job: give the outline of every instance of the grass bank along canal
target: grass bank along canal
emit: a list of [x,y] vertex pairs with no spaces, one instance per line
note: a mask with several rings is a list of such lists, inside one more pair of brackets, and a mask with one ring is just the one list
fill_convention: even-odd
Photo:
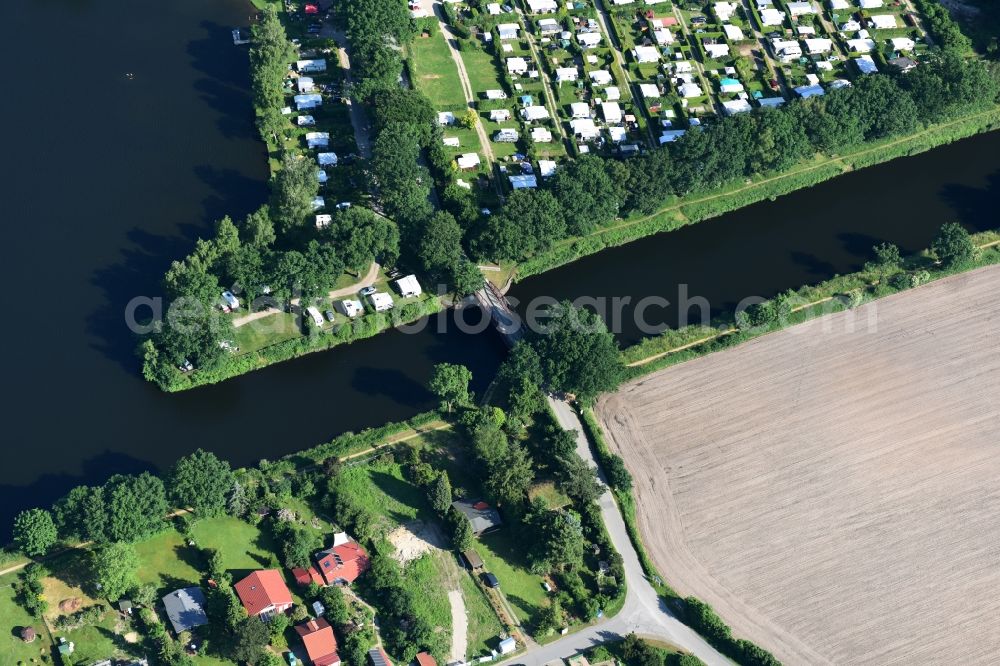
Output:
[[[44,76],[44,91],[21,89],[2,110],[9,132],[9,169],[3,184],[8,234],[0,264],[9,299],[2,341],[5,353],[4,440],[8,463],[0,468],[0,532],[20,508],[48,504],[77,483],[99,483],[114,473],[164,466],[197,447],[211,449],[238,465],[306,448],[340,433],[411,416],[434,403],[424,387],[434,363],[449,361],[469,365],[482,391],[504,352],[496,334],[434,333],[454,313],[439,314],[421,334],[390,333],[324,353],[313,354],[216,385],[169,395],[142,380],[122,311],[133,296],[157,293],[159,278],[172,259],[185,255],[215,219],[227,213],[240,217],[267,198],[265,154],[252,126],[245,50],[232,46],[230,28],[245,24],[252,8],[242,0],[143,2],[128,7],[86,1],[29,4],[13,14],[7,70],[12,81]],[[674,301],[677,283],[685,282],[721,309],[749,294],[765,295],[859,267],[876,239],[890,239],[908,250],[925,247],[940,223],[956,218],[971,228],[995,226],[1000,182],[1000,134],[992,134],[879,166],[694,226],[612,249],[515,286],[514,295],[522,299],[541,294],[559,297],[661,294]],[[634,342],[637,332],[625,330],[621,342]]]
[[[872,256],[871,247],[882,240],[898,244],[906,255],[927,248],[943,222],[958,221],[972,232],[997,228],[1000,197],[1000,131],[973,137],[914,156],[853,172],[770,201],[761,202],[679,230],[663,233],[603,251],[516,284],[510,293],[523,316],[526,304],[541,296],[559,299],[630,297],[631,302],[623,305],[616,332],[621,345],[632,345],[645,337],[635,323],[635,304],[645,296],[659,296],[671,302],[669,307],[653,305],[644,310],[644,319],[651,324],[677,326],[679,289],[686,284],[689,298],[702,297],[711,305],[712,315],[731,314],[741,299],[750,296],[769,298],[788,288],[796,288],[860,269]],[[699,312],[692,308],[690,316],[695,319]],[[606,320],[614,311],[608,306]]]

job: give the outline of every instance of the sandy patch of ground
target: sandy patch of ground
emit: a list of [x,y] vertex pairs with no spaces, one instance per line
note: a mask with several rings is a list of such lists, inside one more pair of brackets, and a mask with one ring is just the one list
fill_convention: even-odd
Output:
[[402,564],[418,559],[425,553],[446,549],[446,543],[443,536],[437,526],[418,520],[401,525],[386,536],[395,549],[395,558]]
[[[600,401],[597,411],[612,448],[622,454],[635,477],[641,534],[662,574],[682,595],[693,594],[712,604],[739,634],[760,643],[787,664],[989,664],[1000,654],[1000,538],[1000,267],[954,277],[850,311],[818,320],[638,379]],[[877,331],[846,332],[848,320],[864,321],[877,310]]]
[[453,629],[452,633],[451,662],[464,662],[468,651],[467,640],[468,622],[464,600],[461,590],[456,589],[449,592],[448,597],[450,603]]

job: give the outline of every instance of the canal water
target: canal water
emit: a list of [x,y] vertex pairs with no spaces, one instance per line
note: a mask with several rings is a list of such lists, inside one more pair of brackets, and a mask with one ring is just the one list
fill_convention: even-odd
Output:
[[[8,103],[0,110],[10,131],[2,199],[9,240],[3,245],[0,269],[9,296],[2,331],[6,465],[0,466],[0,540],[19,509],[47,505],[77,483],[98,483],[113,473],[165,468],[176,458],[199,447],[213,450],[238,465],[308,447],[345,431],[405,418],[434,404],[424,386],[435,362],[462,362],[471,368],[481,392],[505,353],[492,331],[472,336],[447,325],[454,314],[436,316],[421,334],[391,332],[361,343],[301,358],[218,385],[166,396],[140,379],[133,340],[124,324],[123,307],[134,295],[157,294],[158,280],[171,260],[186,253],[222,214],[244,215],[267,198],[265,156],[252,127],[245,51],[231,45],[230,27],[246,24],[251,8],[241,0],[142,2],[123,5],[92,0],[47,0],[20,5],[7,32]],[[855,174],[683,230],[638,241],[516,285],[516,298],[661,295],[673,302],[680,282],[721,311],[748,294],[768,296],[785,287],[812,282],[859,267],[875,241],[888,238],[908,250],[924,247],[942,221],[959,220],[972,229],[996,225],[1000,183],[1000,133],[977,138]],[[639,338],[638,330],[624,326],[619,335],[625,344]],[[670,310],[661,310],[663,321],[673,322]]]
[[[650,237],[579,260],[571,265],[522,281],[510,293],[523,315],[527,304],[542,296],[559,299],[593,298],[592,307],[601,308],[623,346],[635,343],[645,335],[638,325],[635,306],[646,298],[647,306],[638,314],[649,327],[678,324],[682,299],[703,298],[714,315],[732,315],[742,298],[753,297],[769,298],[782,291],[858,270],[872,257],[872,246],[884,240],[898,244],[905,254],[926,249],[942,224],[955,221],[974,231],[1000,227],[1000,131],[942,147],[927,153],[851,173],[771,201],[762,202],[680,230]],[[700,313],[694,305],[688,313],[690,324]],[[647,297],[665,298],[671,305],[653,302]],[[615,312],[620,325],[613,325]]]

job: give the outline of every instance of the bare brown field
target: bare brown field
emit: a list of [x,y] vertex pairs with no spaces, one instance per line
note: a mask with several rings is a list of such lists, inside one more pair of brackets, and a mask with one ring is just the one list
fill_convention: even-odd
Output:
[[635,477],[641,535],[658,569],[681,595],[693,594],[711,604],[739,635],[755,640],[787,664],[996,664],[1000,659],[1000,268],[992,267],[950,278],[844,313],[829,316],[637,379],[598,402],[597,411],[611,447],[621,454]]

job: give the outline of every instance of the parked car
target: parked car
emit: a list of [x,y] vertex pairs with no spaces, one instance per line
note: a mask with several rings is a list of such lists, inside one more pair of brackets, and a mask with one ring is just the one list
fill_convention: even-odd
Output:
[[239,300],[236,298],[232,292],[227,290],[227,291],[222,292],[222,299],[225,305],[230,309],[235,310],[239,308],[240,304]]
[[500,584],[498,579],[493,573],[485,572],[481,576],[484,583],[487,587],[492,588],[499,588]]
[[332,310],[328,309],[324,311],[324,315],[328,321],[332,322],[335,318],[335,314]]
[[359,291],[360,295],[366,297],[376,293],[377,289],[373,286],[366,286]]
[[707,18],[703,16],[692,16],[689,22],[693,25],[702,25],[707,23]]

